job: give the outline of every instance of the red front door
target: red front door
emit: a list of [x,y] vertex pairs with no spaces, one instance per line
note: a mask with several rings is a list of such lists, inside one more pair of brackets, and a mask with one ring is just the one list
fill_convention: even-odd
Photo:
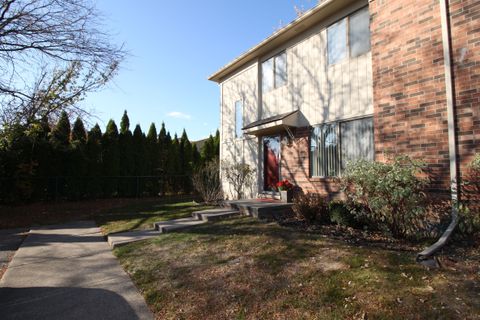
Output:
[[275,187],[279,180],[280,164],[280,136],[272,136],[263,138],[264,156],[264,191],[270,191],[275,190]]

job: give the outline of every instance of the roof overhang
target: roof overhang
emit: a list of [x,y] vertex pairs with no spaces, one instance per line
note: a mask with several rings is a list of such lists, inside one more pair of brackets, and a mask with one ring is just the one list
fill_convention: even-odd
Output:
[[278,115],[253,122],[243,128],[242,129],[245,134],[259,136],[263,136],[270,135],[286,131],[289,132],[290,128],[294,128],[306,126],[305,118],[299,110],[296,110],[291,112]]
[[247,51],[231,62],[226,65],[208,78],[210,80],[219,83],[237,70],[242,67],[275,49],[304,31],[312,27],[351,4],[360,1],[358,0],[325,0],[318,5],[305,13],[300,17],[296,19],[286,26],[274,33],[254,47]]

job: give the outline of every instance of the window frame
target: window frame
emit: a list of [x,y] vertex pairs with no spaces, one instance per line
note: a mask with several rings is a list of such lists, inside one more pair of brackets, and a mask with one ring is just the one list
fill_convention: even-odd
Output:
[[[261,63],[262,69],[261,67],[262,75],[261,73],[262,93],[265,93],[264,94],[285,86],[288,85],[288,57],[287,50],[282,50],[274,55],[262,61]],[[280,85],[277,84],[277,75],[280,73],[277,73],[277,60],[281,55],[285,55],[285,82]],[[272,75],[271,86],[272,87],[267,90],[265,90],[264,82],[265,84],[264,78],[265,74],[263,66],[267,61],[271,61],[272,65],[272,70],[271,77]]]
[[[372,119],[373,122],[373,115],[367,115],[369,116],[364,116],[338,120],[327,122],[315,125],[311,128],[308,141],[309,163],[309,177],[316,179],[325,179],[332,178],[341,177],[344,169],[342,165],[343,161],[342,156],[342,139],[341,124],[347,122],[359,120]],[[322,127],[327,125],[335,125],[335,129],[337,145],[335,154],[336,158],[336,165],[337,171],[336,175],[313,175],[313,166],[314,164],[312,154],[312,139],[313,131],[318,127]],[[375,160],[375,141],[374,136],[375,128],[372,122],[372,133],[373,139],[372,144],[373,160]]]
[[[350,33],[350,20],[351,16],[357,14],[361,11],[366,9],[369,15],[369,21],[370,41],[371,41],[370,19],[371,17],[370,12],[368,6],[364,6],[335,21],[326,27],[326,62],[329,67],[341,63],[347,59],[356,58],[360,57],[371,52],[371,43],[370,43],[369,50],[363,53],[356,56],[352,56],[351,52]],[[346,33],[345,37],[346,41],[346,53],[344,58],[334,63],[329,63],[328,44],[328,29],[343,20],[345,20],[346,28]]]

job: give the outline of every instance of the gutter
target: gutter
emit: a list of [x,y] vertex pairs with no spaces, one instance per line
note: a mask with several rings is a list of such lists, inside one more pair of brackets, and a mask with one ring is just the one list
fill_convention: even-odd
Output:
[[447,103],[448,140],[449,150],[450,172],[450,178],[451,200],[452,204],[451,213],[451,221],[448,227],[438,241],[418,254],[416,260],[418,262],[429,260],[435,253],[445,246],[452,234],[458,222],[458,179],[457,174],[458,170],[456,137],[455,126],[454,103],[453,78],[452,73],[452,66],[451,43],[448,4],[448,0],[439,0],[441,15],[442,39],[444,59],[445,77],[445,83]]

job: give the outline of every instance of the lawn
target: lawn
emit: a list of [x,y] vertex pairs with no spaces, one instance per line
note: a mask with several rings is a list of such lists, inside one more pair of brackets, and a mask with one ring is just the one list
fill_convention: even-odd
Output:
[[[440,270],[428,270],[414,262],[415,252],[390,250],[371,245],[354,245],[342,240],[334,240],[320,233],[282,227],[275,223],[266,223],[250,218],[241,217],[220,222],[201,225],[186,231],[162,235],[154,239],[135,243],[118,248],[114,252],[145,297],[148,303],[159,319],[440,319],[480,319],[480,281],[478,249],[472,250],[472,260],[453,262]],[[110,222],[105,225],[116,231],[116,223]]]
[[97,223],[101,228],[103,233],[107,234],[126,231],[152,229],[154,223],[156,222],[187,217],[191,217],[193,212],[207,209],[212,207],[198,205],[197,203],[193,202],[167,203],[158,202],[156,203],[147,203],[134,204],[106,212],[96,216],[95,219]]
[[189,196],[184,196],[181,202],[175,198],[164,198],[130,199],[126,198],[77,201],[66,201],[37,203],[13,206],[0,206],[0,229],[27,227],[34,225],[49,225],[81,220],[95,220],[106,234],[114,232],[152,228],[153,222],[190,216],[192,212],[208,208],[193,202]]

